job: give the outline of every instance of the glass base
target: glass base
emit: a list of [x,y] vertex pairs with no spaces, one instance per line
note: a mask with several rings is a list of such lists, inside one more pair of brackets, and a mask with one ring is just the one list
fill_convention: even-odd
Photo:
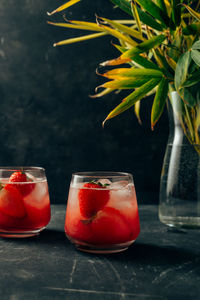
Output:
[[200,217],[185,217],[179,216],[175,217],[159,215],[160,221],[166,225],[170,226],[168,227],[173,227],[187,229],[199,229],[200,227]]
[[81,242],[71,238],[72,237],[67,236],[71,243],[75,245],[76,249],[84,252],[98,254],[106,254],[117,253],[122,252],[128,249],[128,248],[135,240],[130,241],[125,243],[120,244],[104,245],[94,245]]
[[10,230],[8,231],[0,229],[0,237],[9,238],[24,238],[31,237],[39,235],[41,231],[45,229],[47,227],[42,227],[42,228],[35,230],[28,230],[23,231],[22,229],[22,231],[12,230],[14,231]]

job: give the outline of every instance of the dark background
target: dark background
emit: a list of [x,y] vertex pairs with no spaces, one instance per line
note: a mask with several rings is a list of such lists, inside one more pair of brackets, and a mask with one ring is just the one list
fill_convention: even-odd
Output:
[[[166,110],[153,133],[150,128],[150,116],[152,99],[147,98],[142,101],[141,116],[144,125],[139,125],[132,109],[107,122],[103,130],[101,124],[106,116],[122,99],[122,94],[112,94],[99,99],[92,99],[88,96],[94,93],[95,87],[103,82],[94,72],[100,62],[119,56],[118,52],[111,46],[111,41],[116,41],[111,37],[105,37],[85,42],[61,47],[53,48],[53,43],[70,37],[82,35],[82,31],[68,30],[54,27],[46,24],[46,20],[57,21],[61,19],[63,15],[48,17],[46,13],[61,5],[65,1],[45,0],[0,0],[0,142],[0,165],[4,166],[17,165],[28,165],[43,166],[46,170],[52,203],[66,203],[68,187],[72,173],[78,171],[88,171],[103,170],[131,172],[134,177],[139,203],[145,203],[158,202],[159,183],[162,164],[168,132],[168,123]],[[118,9],[114,9],[109,0],[84,0],[67,10],[66,15],[68,19],[90,20],[95,21],[95,14],[109,18],[118,19],[126,19],[126,15]]]

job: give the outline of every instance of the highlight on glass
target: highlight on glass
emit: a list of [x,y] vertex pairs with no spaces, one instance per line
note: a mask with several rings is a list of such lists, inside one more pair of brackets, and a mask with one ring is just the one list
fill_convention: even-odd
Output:
[[47,181],[44,169],[39,167],[0,167],[0,237],[15,237],[13,238],[28,237],[38,235],[45,227],[49,223],[51,215],[49,194]]
[[127,249],[136,239],[140,231],[139,216],[135,188],[132,175],[127,173],[115,172],[84,172],[73,174],[70,186],[66,213],[65,228],[66,235],[69,239],[79,250],[95,253],[107,253],[120,252]]

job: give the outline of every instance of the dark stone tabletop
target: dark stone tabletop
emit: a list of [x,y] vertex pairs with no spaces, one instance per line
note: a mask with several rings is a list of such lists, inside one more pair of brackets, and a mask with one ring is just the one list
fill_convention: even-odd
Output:
[[53,205],[52,210],[52,219],[46,230],[36,237],[24,239],[0,239],[0,300],[40,299],[93,299],[97,300],[102,299],[107,300],[124,299],[122,300],[135,299],[200,299],[200,293],[200,231],[179,231],[169,229],[158,221],[157,206],[153,205],[144,205],[139,207],[141,224],[141,234],[135,243],[125,252],[111,255],[96,255],[83,253],[76,250],[65,237],[64,231],[65,205]]

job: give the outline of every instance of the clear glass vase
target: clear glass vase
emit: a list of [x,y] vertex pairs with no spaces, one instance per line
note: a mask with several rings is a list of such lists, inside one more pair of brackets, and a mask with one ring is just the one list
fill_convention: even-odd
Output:
[[200,145],[191,142],[190,138],[186,137],[187,133],[185,125],[183,121],[182,114],[183,105],[180,98],[176,92],[171,92],[170,99],[168,104],[169,120],[170,130],[168,142],[165,155],[161,177],[160,189],[159,217],[161,222],[169,226],[179,228],[200,228]]

